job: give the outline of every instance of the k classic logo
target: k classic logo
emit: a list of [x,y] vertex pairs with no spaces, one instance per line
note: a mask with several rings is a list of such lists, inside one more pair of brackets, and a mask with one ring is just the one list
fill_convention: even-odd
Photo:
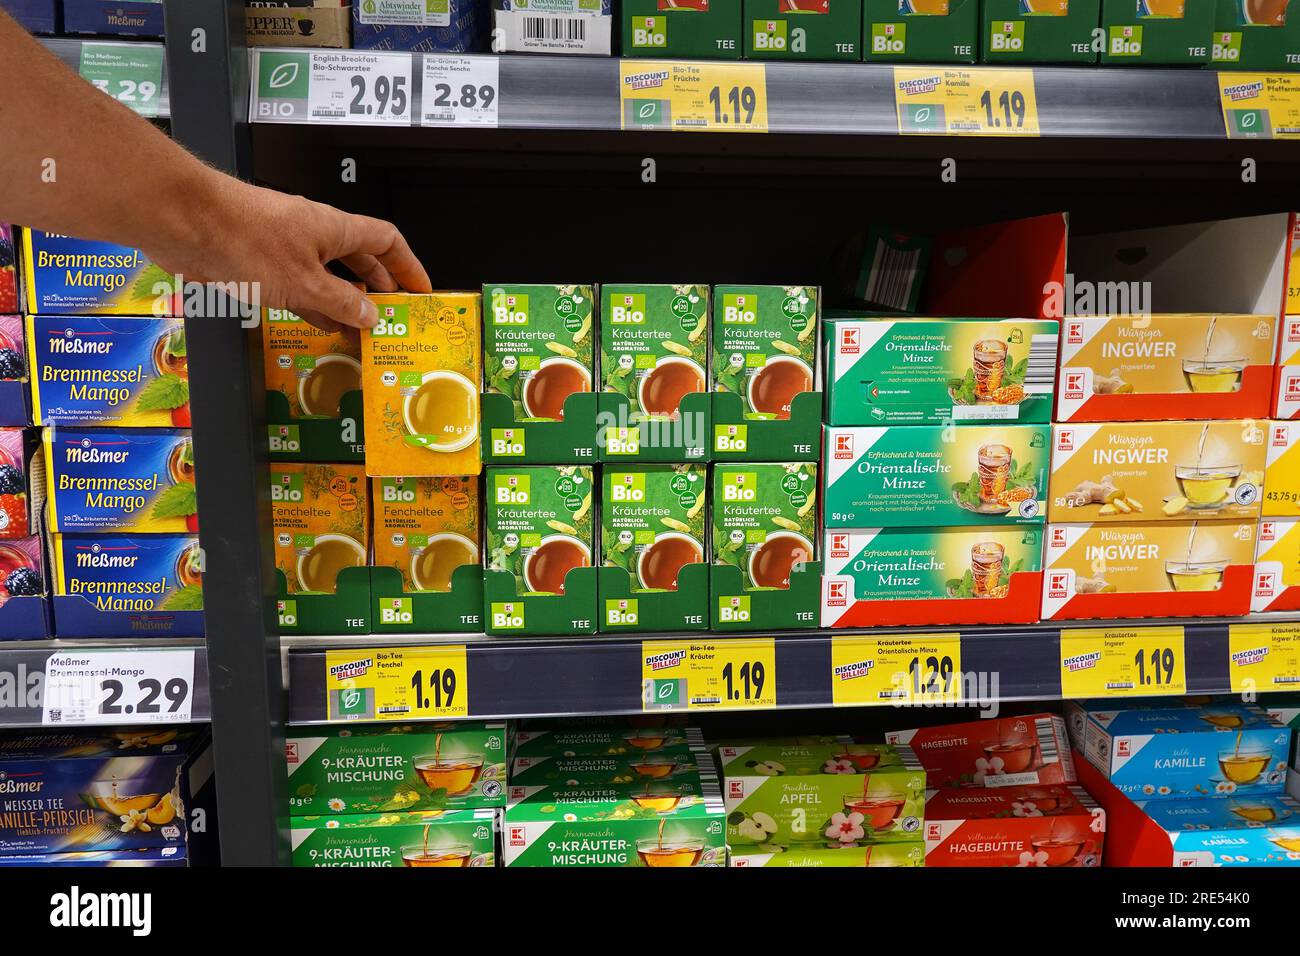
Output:
[[50,926],[57,928],[129,928],[135,937],[150,936],[151,926],[152,897],[150,893],[124,893],[82,892],[74,884],[68,892],[51,895]]

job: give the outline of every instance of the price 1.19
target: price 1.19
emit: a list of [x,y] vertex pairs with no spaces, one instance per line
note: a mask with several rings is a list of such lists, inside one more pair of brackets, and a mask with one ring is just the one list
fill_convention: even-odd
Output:
[[734,664],[728,661],[721,673],[725,682],[725,695],[728,700],[741,700],[748,701],[761,699],[766,679],[766,669],[761,661],[743,662],[737,671]]
[[998,95],[995,103],[991,90],[985,90],[980,96],[980,104],[984,108],[987,127],[992,128],[1004,127],[1010,129],[1019,129],[1024,127],[1027,114],[1026,99],[1024,93],[1018,90],[1004,90]]
[[1144,687],[1154,685],[1158,687],[1172,683],[1177,662],[1177,655],[1172,647],[1156,648],[1149,649],[1139,648],[1134,658],[1134,663],[1137,670],[1137,684]]
[[102,679],[98,685],[101,697],[97,713],[104,716],[151,715],[163,713],[163,703],[159,698],[165,698],[167,708],[166,713],[177,713],[190,695],[190,683],[182,677],[172,677],[165,682],[152,678],[143,678],[133,683],[136,694],[128,694],[128,685],[119,679]]
[[356,74],[351,77],[350,82],[353,95],[349,105],[349,112],[355,116],[367,116],[380,117],[387,116],[400,117],[406,115],[409,107],[409,97],[407,89],[407,77],[399,76],[378,75],[368,84],[366,75]]
[[707,96],[714,112],[713,120],[716,124],[723,125],[734,124],[739,126],[753,123],[758,103],[757,94],[752,86],[731,86],[724,92],[722,87],[714,85]]
[[453,706],[457,689],[457,674],[455,668],[436,668],[428,672],[427,677],[423,670],[416,670],[412,675],[410,685],[415,695],[415,709],[422,711],[439,711]]

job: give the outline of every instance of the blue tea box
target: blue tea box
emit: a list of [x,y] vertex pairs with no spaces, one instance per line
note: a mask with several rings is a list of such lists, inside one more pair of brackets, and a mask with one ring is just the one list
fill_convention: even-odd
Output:
[[164,36],[164,20],[162,0],[63,0],[64,29],[66,33],[156,38]]
[[41,315],[73,315],[86,314],[153,316],[175,314],[175,278],[153,263],[138,250],[128,247],[24,228],[22,232],[22,276],[25,285],[27,312]]
[[45,730],[9,732],[0,737],[0,855],[25,855],[90,851],[109,851],[186,846],[188,810],[211,775],[210,740],[205,729],[135,727],[118,730],[64,731]]
[[6,12],[28,31],[35,34],[58,34],[58,10],[56,0],[0,0],[0,9]]
[[484,3],[480,0],[358,0],[352,4],[353,30],[353,49],[382,51],[463,53],[480,51],[485,48],[487,19]]
[[47,854],[0,855],[0,867],[88,867],[97,868],[120,867],[184,867],[188,866],[184,846],[162,846],[164,847],[102,851],[82,851]]
[[198,531],[193,448],[189,429],[131,429],[115,430],[54,427],[44,430],[49,531],[60,533],[194,533]]
[[1083,714],[1082,751],[1089,762],[1109,778],[1115,787],[1135,800],[1283,792],[1292,732],[1259,708],[1238,703],[1206,706],[1142,710],[1089,709]]
[[1198,866],[1300,866],[1300,803],[1286,795],[1259,795],[1250,797],[1148,801],[1135,804],[1169,837],[1173,852],[1172,867]]

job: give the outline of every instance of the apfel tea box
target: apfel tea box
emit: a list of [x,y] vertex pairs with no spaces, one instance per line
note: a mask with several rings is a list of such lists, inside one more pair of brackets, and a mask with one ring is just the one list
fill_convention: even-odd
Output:
[[290,832],[292,865],[296,867],[462,868],[495,866],[495,810],[487,808],[448,811],[407,811],[321,816],[293,816]]
[[1049,458],[1050,427],[1046,425],[975,424],[959,426],[826,427],[823,444],[825,492],[823,507],[825,528],[987,525],[1016,523],[1040,524],[1044,517]]
[[1087,792],[1077,785],[1044,785],[981,790],[969,789],[932,790],[926,797],[924,834],[927,867],[1101,867],[1107,816]]
[[593,285],[525,285],[491,284],[482,287],[486,312],[484,351],[486,391],[507,395],[512,400],[516,421],[562,421],[566,398],[577,392],[592,392],[594,375],[593,354],[595,294]]
[[409,725],[349,724],[333,727],[305,728],[286,737],[290,815],[305,816],[497,807],[504,804],[508,730],[504,721],[468,721]]
[[374,567],[395,567],[402,572],[405,591],[450,591],[452,574],[459,566],[479,564],[479,508],[477,478],[469,476],[370,478],[370,497],[374,520]]
[[711,381],[711,389],[740,395],[744,418],[751,420],[785,420],[791,418],[791,403],[796,395],[816,389],[818,381],[819,310],[820,290],[816,287],[749,286],[714,286]]
[[287,593],[336,593],[338,574],[345,568],[367,566],[369,551],[368,483],[362,465],[273,463],[271,467],[270,491],[276,565],[285,576]]
[[1065,724],[1060,715],[1041,713],[886,732],[887,743],[909,745],[926,771],[929,786],[933,788],[979,787],[994,788],[1042,784],[1073,784],[1077,779]]
[[345,394],[361,390],[361,365],[359,344],[343,332],[321,330],[288,310],[265,310],[262,323],[265,384],[268,392],[278,392],[284,396],[290,418],[339,418],[340,402]]
[[1251,520],[1259,516],[1266,482],[1265,463],[1269,422],[1250,419],[1212,422],[1184,421],[1053,425],[1051,492],[1047,515],[1049,522],[1179,521],[1209,519]]

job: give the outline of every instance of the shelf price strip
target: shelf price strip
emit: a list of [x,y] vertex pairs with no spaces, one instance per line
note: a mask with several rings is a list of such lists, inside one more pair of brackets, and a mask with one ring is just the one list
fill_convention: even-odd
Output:
[[961,704],[963,693],[960,638],[957,632],[871,638],[845,635],[833,637],[831,648],[831,696],[834,706],[952,704]]
[[1300,689],[1300,624],[1290,623],[1229,624],[1229,669],[1230,687],[1233,693],[1245,693]]
[[1183,626],[1155,626],[1126,629],[1067,629],[1062,631],[1060,640],[1062,697],[1067,698],[1183,695],[1187,692],[1184,631]]
[[896,66],[893,71],[895,100],[900,134],[974,135],[979,136],[1040,136],[1033,70],[1022,68],[957,68]]
[[438,56],[426,54],[423,59],[420,120],[421,126],[440,127],[497,127],[499,119],[499,60],[493,56]]
[[717,642],[642,641],[642,703],[644,711],[691,710],[771,709],[776,706],[777,671],[774,639],[770,638],[721,640]]
[[373,648],[358,650],[331,650],[326,653],[326,675],[327,719],[331,721],[366,720],[371,721],[458,718],[469,716],[466,647],[460,644],[416,647]]
[[338,50],[298,51],[263,50],[256,53],[251,116],[252,121],[287,122],[307,122],[320,124],[409,126],[412,122],[412,58],[409,54]]
[[620,104],[621,128],[625,130],[664,130],[718,132],[768,132],[766,74],[763,64],[625,60],[620,62]]
[[1300,75],[1289,74],[1235,73],[1218,73],[1221,104],[1227,136],[1231,139],[1300,139]]
[[42,704],[42,724],[46,726],[130,724],[187,723],[192,719],[194,684],[195,653],[193,649],[153,649],[101,650],[57,652],[46,659]]
[[161,91],[163,86],[164,48],[159,44],[115,43],[83,42],[80,47],[79,74],[94,86],[144,117],[152,118],[160,116]]

